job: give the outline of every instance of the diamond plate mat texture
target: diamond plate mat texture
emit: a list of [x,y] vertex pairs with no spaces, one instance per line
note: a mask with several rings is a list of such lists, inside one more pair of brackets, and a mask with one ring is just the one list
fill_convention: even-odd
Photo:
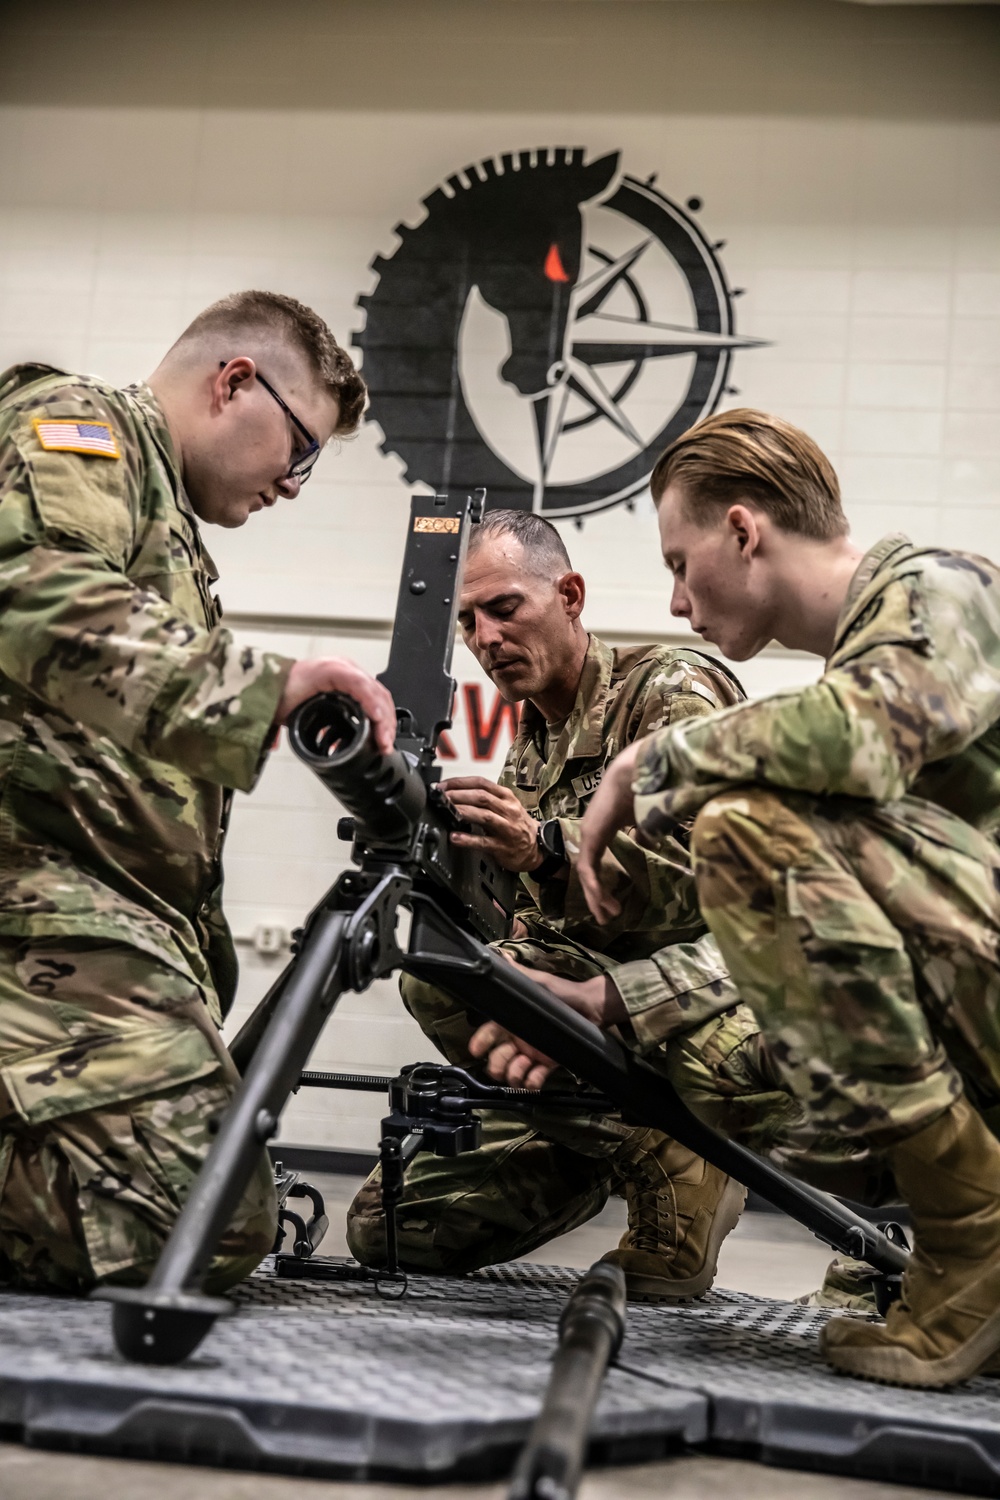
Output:
[[[458,1280],[414,1277],[403,1300],[383,1301],[369,1284],[277,1280],[268,1264],[234,1293],[236,1316],[219,1321],[196,1354],[178,1368],[129,1365],[114,1352],[107,1304],[10,1293],[0,1294],[0,1429],[31,1444],[359,1479],[436,1480],[504,1475],[531,1427],[547,1380],[559,1313],[579,1273],[524,1264],[497,1267]],[[757,1457],[761,1461],[1000,1496],[1000,1380],[981,1378],[949,1394],[909,1391],[836,1377],[819,1361],[815,1339],[826,1314],[785,1303],[720,1290],[684,1307],[629,1306],[624,1349],[606,1378],[594,1423],[591,1462],[627,1462],[690,1446]]]

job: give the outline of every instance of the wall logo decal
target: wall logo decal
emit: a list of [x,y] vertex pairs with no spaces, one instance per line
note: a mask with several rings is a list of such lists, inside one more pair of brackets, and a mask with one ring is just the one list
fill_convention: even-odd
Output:
[[702,205],[693,198],[683,210],[653,186],[621,173],[616,152],[586,164],[583,150],[558,148],[503,155],[466,168],[423,200],[427,216],[417,227],[397,226],[400,245],[390,258],[376,257],[377,286],[358,302],[366,311],[366,327],[354,337],[371,394],[370,416],[383,430],[382,450],[400,456],[409,482],[424,482],[438,489],[488,486],[490,505],[534,510],[552,519],[587,514],[629,500],[644,488],[657,455],[672,439],[717,406],[726,386],[733,351],[762,343],[735,333],[733,301],[717,252],[690,215]]

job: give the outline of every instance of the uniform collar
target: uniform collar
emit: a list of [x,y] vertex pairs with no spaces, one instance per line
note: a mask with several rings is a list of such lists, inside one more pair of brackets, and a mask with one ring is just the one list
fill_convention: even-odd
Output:
[[837,649],[857,612],[858,605],[877,574],[897,553],[914,545],[904,533],[892,533],[884,537],[865,553],[852,578],[836,624],[833,650]]
[[149,386],[143,382],[127,387],[126,395],[140,411],[157,445],[173,483],[176,505],[189,522],[201,554],[201,559],[211,582],[218,581],[218,570],[204,543],[199,522],[184,487],[179,460],[162,407]]
[[888,559],[898,551],[913,545],[909,537],[902,533],[893,533],[884,537],[865,554],[851,580],[841,613],[843,619],[871,582],[875,574]]
[[[602,752],[604,714],[614,662],[613,650],[591,634],[573,707],[560,732],[557,753],[561,761],[598,755]],[[522,707],[518,737],[521,750],[533,739],[543,751],[546,722],[535,706],[529,701]]]
[[175,482],[175,496],[179,507],[198,531],[198,522],[184,487],[179,460],[163,409],[150,387],[144,381],[126,387],[125,394],[140,410],[160,450],[171,476]]

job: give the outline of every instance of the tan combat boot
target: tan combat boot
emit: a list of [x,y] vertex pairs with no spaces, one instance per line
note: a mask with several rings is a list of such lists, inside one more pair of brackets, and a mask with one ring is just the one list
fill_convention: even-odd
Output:
[[964,1097],[930,1125],[891,1149],[890,1155],[900,1190],[913,1215],[915,1246],[912,1261],[903,1278],[902,1298],[891,1307],[883,1324],[833,1317],[821,1334],[820,1347],[828,1362],[841,1372],[890,1384],[924,1387],[948,1387],[979,1373],[1000,1349],[1000,1144]]
[[623,1169],[629,1225],[617,1249],[606,1253],[601,1259],[619,1265],[625,1274],[628,1298],[637,1301],[676,1302],[696,1297],[709,1289],[714,1281],[721,1244],[739,1220],[747,1195],[744,1187],[676,1142],[651,1131],[645,1139],[648,1149],[634,1155]]

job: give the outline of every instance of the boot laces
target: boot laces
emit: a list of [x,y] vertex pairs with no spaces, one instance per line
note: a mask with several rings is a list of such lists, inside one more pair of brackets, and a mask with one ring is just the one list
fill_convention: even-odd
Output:
[[675,1235],[673,1195],[669,1189],[659,1192],[648,1186],[630,1183],[626,1186],[626,1198],[628,1209],[627,1243],[630,1248],[655,1253],[674,1248]]

